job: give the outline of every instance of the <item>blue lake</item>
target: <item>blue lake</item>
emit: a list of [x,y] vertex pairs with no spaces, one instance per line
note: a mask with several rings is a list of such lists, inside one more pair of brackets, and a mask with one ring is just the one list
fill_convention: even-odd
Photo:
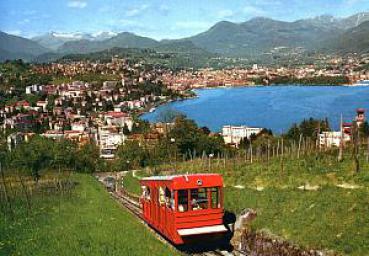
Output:
[[261,127],[272,129],[276,133],[281,133],[287,131],[292,124],[299,122],[310,117],[319,118],[328,118],[332,128],[338,129],[341,113],[346,121],[352,120],[355,115],[355,110],[360,107],[369,110],[369,87],[317,86],[292,86],[258,87],[247,87],[204,89],[194,91],[199,97],[182,101],[172,102],[158,107],[155,112],[143,114],[142,118],[151,122],[158,121],[161,112],[171,109],[182,113],[195,120],[199,126],[207,126],[213,131],[220,131],[222,126],[228,124]]

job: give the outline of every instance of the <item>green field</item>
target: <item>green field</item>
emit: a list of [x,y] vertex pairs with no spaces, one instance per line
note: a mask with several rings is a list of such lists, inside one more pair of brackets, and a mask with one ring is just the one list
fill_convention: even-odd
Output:
[[72,178],[77,184],[71,193],[61,195],[53,193],[47,195],[44,193],[32,196],[32,213],[27,216],[24,202],[17,207],[13,207],[16,211],[14,220],[0,218],[0,255],[120,255],[177,255],[174,251],[162,243],[142,224],[132,215],[111,199],[109,195],[102,186],[92,176],[79,174],[72,174]]
[[[125,176],[123,180],[124,184],[123,187],[124,185],[125,190],[131,193],[136,195],[140,195],[141,193],[141,188],[140,186],[138,176],[137,178],[133,177],[132,172],[130,172]],[[142,172],[139,172],[139,175],[142,175]]]
[[[223,174],[225,182],[225,209],[238,213],[245,208],[253,208],[257,210],[258,216],[252,225],[255,230],[266,230],[298,244],[312,248],[333,250],[342,254],[368,256],[369,251],[369,164],[364,154],[360,158],[361,173],[355,174],[351,155],[347,152],[344,162],[336,162],[336,152],[313,155],[298,158],[294,157],[277,158],[250,163],[242,158],[221,160],[213,159],[209,165],[208,160],[179,163],[179,173],[190,172],[215,172]],[[168,174],[166,166],[162,166],[162,173]]]

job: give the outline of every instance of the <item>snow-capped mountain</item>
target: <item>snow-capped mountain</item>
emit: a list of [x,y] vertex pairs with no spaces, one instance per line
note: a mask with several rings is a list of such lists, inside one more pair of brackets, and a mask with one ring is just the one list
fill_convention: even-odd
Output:
[[50,32],[40,36],[37,36],[30,39],[34,41],[45,47],[50,49],[55,50],[65,43],[68,42],[82,40],[96,41],[100,41],[108,39],[116,35],[117,35],[117,33],[108,31],[109,32],[103,31],[99,32],[93,33],[92,34],[88,33],[78,32],[67,33],[63,32]]
[[109,31],[102,31],[98,32],[91,34],[94,40],[99,41],[100,41],[104,40],[109,39],[117,35],[118,35],[118,33]]

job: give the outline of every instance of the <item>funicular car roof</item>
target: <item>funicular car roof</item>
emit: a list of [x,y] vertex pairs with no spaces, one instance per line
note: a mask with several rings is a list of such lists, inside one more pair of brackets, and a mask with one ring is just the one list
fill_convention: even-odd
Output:
[[154,182],[158,181],[165,182],[170,182],[173,189],[181,189],[202,187],[223,186],[223,180],[221,174],[215,174],[208,173],[204,174],[190,174],[176,175],[162,176],[158,176],[146,177],[141,179],[142,182],[150,181]]

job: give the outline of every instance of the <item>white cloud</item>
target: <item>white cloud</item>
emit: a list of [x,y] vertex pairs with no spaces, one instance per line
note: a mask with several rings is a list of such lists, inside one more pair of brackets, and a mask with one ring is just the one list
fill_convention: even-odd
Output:
[[6,33],[11,35],[15,35],[19,36],[22,35],[22,31],[20,30],[10,30],[8,31],[3,31]]
[[78,8],[82,9],[86,7],[87,6],[87,2],[79,0],[72,0],[74,1],[69,1],[67,4],[68,7],[73,8]]
[[173,29],[206,29],[210,27],[212,25],[208,23],[210,22],[192,21],[180,21],[175,23],[175,28]]
[[122,30],[136,33],[146,32],[152,29],[153,28],[149,25],[140,23],[140,22],[132,20],[124,19],[120,19],[118,24],[119,24],[118,28],[119,30],[124,29]]
[[343,3],[345,5],[352,5],[357,3],[358,2],[360,1],[358,0],[344,0]]
[[250,5],[246,6],[242,9],[242,11],[243,13],[250,16],[258,16],[265,15],[266,13],[263,9]]
[[131,10],[126,11],[125,15],[128,17],[132,17],[140,15],[140,14],[149,8],[149,5],[145,4],[142,5],[135,8],[129,9]]
[[18,21],[18,24],[23,25],[29,23],[30,23],[30,19],[26,18],[27,19],[24,19],[20,21]]
[[139,24],[135,21],[126,19],[121,19],[120,21],[119,19],[119,24],[125,26],[129,26],[135,25]]
[[233,11],[228,9],[223,9],[225,10],[221,10],[219,11],[217,16],[221,19],[226,18],[232,17],[234,14],[234,12]]

